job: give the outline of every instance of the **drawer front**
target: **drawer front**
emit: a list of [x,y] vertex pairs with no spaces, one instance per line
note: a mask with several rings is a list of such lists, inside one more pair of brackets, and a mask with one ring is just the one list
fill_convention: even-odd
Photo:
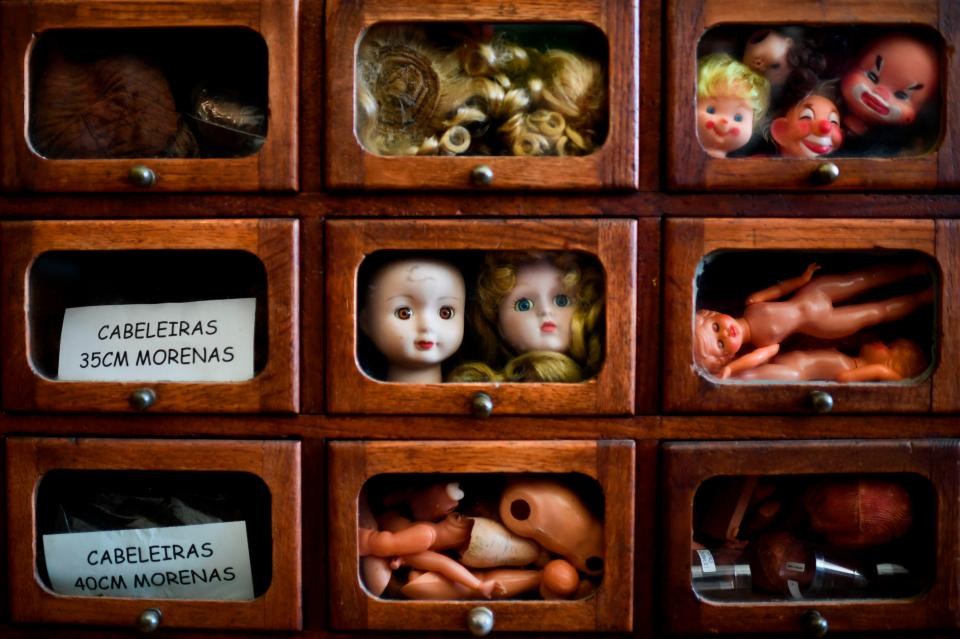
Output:
[[[958,113],[948,98],[955,90],[956,79],[948,70],[956,66],[956,53],[949,44],[957,39],[953,3],[934,0],[906,3],[890,1],[872,3],[868,13],[862,13],[855,1],[832,2],[826,7],[814,2],[781,3],[760,1],[747,8],[728,0],[685,0],[668,5],[667,13],[669,57],[666,68],[670,119],[667,128],[669,186],[680,190],[914,190],[957,186],[958,177],[954,153]],[[858,61],[876,58],[885,56],[886,72],[881,70],[875,109],[868,108],[856,95]],[[707,109],[711,95],[736,100],[745,107],[735,144],[730,137],[714,137],[713,130],[727,135],[724,105],[714,105],[715,115],[698,108],[697,88],[702,78],[702,108]],[[885,81],[893,81],[897,54],[902,53],[907,75],[925,75],[908,85],[924,87],[901,102],[897,89],[886,91]],[[803,147],[801,111],[793,106],[810,103],[809,94],[825,97],[813,109],[814,135],[821,139]],[[725,72],[754,85],[755,93],[704,88]],[[785,73],[799,60],[806,76]],[[752,137],[745,134],[759,113]],[[782,71],[769,70],[767,64],[779,64]],[[821,84],[832,79],[841,80],[836,86]],[[837,128],[829,125],[831,116],[839,122]],[[921,73],[921,59],[930,71]],[[705,127],[719,128],[698,130],[698,120]],[[912,43],[900,50],[905,38]]]
[[[327,223],[327,407],[330,412],[468,414],[479,393],[487,394],[494,414],[580,414],[631,413],[634,409],[634,385],[637,260],[635,221],[382,221],[378,222],[337,220]],[[549,357],[576,361],[575,375],[525,376],[531,380],[587,380],[578,382],[534,381],[515,383],[471,381],[439,382],[459,378],[445,367],[486,361],[486,381],[511,368],[482,350],[498,340],[484,338],[483,328],[492,332],[495,318],[471,322],[477,291],[483,288],[502,301],[510,294],[480,283],[482,269],[494,270],[489,261],[515,263],[518,275],[526,264],[551,262],[545,270],[568,273],[573,282],[565,291],[574,299],[569,356],[560,355],[562,346],[544,342]],[[363,317],[368,305],[373,310],[378,296],[359,289],[385,280],[384,276],[411,260],[440,260],[451,281],[462,277],[467,303],[461,349],[448,348],[429,380],[393,375],[408,360],[398,354],[383,356],[391,348]],[[648,258],[658,252],[655,223],[645,223],[642,237],[642,301],[645,317],[656,304],[654,261]],[[514,358],[530,350],[523,341],[502,342],[503,352]],[[578,358],[574,344],[577,334],[593,346],[592,355]],[[594,319],[577,330],[575,322],[587,317],[588,309]],[[564,320],[557,316],[557,335],[565,330]],[[641,376],[643,385],[655,384],[649,373]],[[373,370],[378,362],[386,372]],[[603,305],[603,319],[595,312]],[[597,293],[602,278],[603,296]]]
[[[145,610],[157,610],[161,627],[266,630],[295,630],[301,628],[300,513],[300,448],[298,442],[116,439],[72,439],[13,437],[6,439],[6,457],[10,579],[11,587],[10,616],[17,623],[133,625]],[[177,557],[169,536],[184,530],[180,549],[188,564],[191,559],[190,544],[212,533],[134,523],[133,519],[162,522],[162,526],[182,526],[199,522],[238,521],[246,522],[243,545],[249,542],[254,599],[221,600],[208,589],[186,597],[175,586],[185,579],[202,589],[215,582],[214,571],[225,581],[231,574],[243,580],[241,561],[229,570],[213,561],[223,551],[220,529],[195,553],[210,558],[211,566],[185,565],[170,569]],[[49,582],[42,584],[38,565],[53,579],[57,570],[40,548],[53,548],[51,534],[71,531],[85,521],[96,530],[151,528],[135,541],[122,537],[123,557],[116,558],[102,537],[55,534],[77,552],[88,556],[90,576],[76,572],[77,581],[95,589],[95,606],[87,595],[57,594]],[[109,596],[117,588],[142,589],[149,579],[154,586],[169,588],[167,596],[150,592]],[[64,569],[60,578],[70,585],[75,569]],[[108,561],[116,572],[96,573]],[[127,568],[135,561],[143,571]],[[171,500],[158,506],[160,496]],[[143,583],[127,583],[138,576]]]
[[[955,410],[955,371],[950,309],[956,296],[953,281],[953,221],[763,220],[675,219],[665,223],[665,304],[676,311],[679,319],[666,327],[664,409],[671,411],[796,412],[935,412]],[[726,313],[723,317],[742,318],[755,335],[745,338],[730,364],[733,374],[727,379],[720,367],[702,360],[699,324],[709,311]],[[831,277],[852,280],[859,274],[881,278],[862,285],[858,297],[835,295],[817,313],[809,312],[810,322],[773,339],[762,331],[779,326],[773,316],[757,319],[763,312],[796,309]],[[891,357],[878,357],[875,347],[912,356],[913,365],[895,370],[868,365],[893,361]],[[853,313],[881,309],[873,318],[848,326],[833,322]],[[766,304],[746,304],[750,295],[780,285]],[[770,374],[773,367],[791,365],[794,378]],[[794,278],[802,276],[811,264],[815,265],[809,287]],[[772,358],[762,355],[772,345],[780,350]],[[735,371],[745,353],[742,372]]]
[[[360,3],[335,1],[326,4],[327,50],[326,183],[331,188],[400,189],[637,189],[637,56],[637,2],[604,3],[595,0],[572,7],[548,0],[507,5],[484,0],[468,7],[448,2],[428,6],[412,1],[364,0]],[[446,30],[467,49],[477,48],[465,61],[445,59],[422,31]],[[505,30],[527,51],[503,53],[492,33]],[[389,81],[393,72],[410,84],[396,97],[397,83]],[[521,23],[537,23],[537,35],[514,28]],[[533,121],[550,111],[552,120],[546,129]],[[392,114],[391,100],[406,104],[404,114]],[[377,23],[390,23],[390,33],[381,34]],[[472,77],[484,87],[466,89]],[[608,117],[598,117],[602,112],[605,92]],[[564,34],[573,25],[585,33]],[[478,122],[497,133],[485,135]],[[557,28],[561,35],[543,35]]]
[[[279,220],[170,221],[18,222],[3,224],[3,293],[6,299],[4,346],[11,355],[3,372],[3,402],[11,410],[53,410],[199,412],[296,412],[298,408],[298,222]],[[78,329],[76,343],[87,357],[79,365],[99,368],[104,373],[91,379],[136,381],[59,381],[58,355],[66,309],[99,305],[104,324],[96,335]],[[180,312],[186,306],[141,306],[212,301],[199,315],[214,313],[225,330],[221,338],[207,322],[198,337],[193,321],[186,333],[161,335],[159,325],[183,327],[183,322],[168,322],[165,313]],[[241,372],[229,381],[196,381],[216,378],[217,365],[237,356],[253,342],[253,377]],[[224,322],[238,316],[238,330],[249,331],[249,311],[237,316],[223,309],[242,300],[253,301],[253,331],[227,335]],[[119,327],[138,327],[130,310],[134,305],[148,317],[141,335]],[[189,375],[172,368],[171,347],[179,365],[185,363],[184,346],[193,368]],[[114,316],[111,305],[124,305]],[[166,362],[167,368],[146,368]]]
[[671,633],[736,633],[746,626],[757,632],[809,632],[825,627],[832,631],[904,630],[953,627],[952,597],[957,551],[955,507],[957,497],[956,440],[883,440],[871,441],[837,440],[833,441],[666,443],[663,458],[667,561],[664,578],[671,605],[666,614]]
[[[330,500],[330,558],[332,591],[337,593],[330,606],[334,629],[387,630],[462,630],[471,611],[481,605],[491,610],[494,629],[510,631],[628,631],[632,629],[633,579],[634,443],[629,441],[481,442],[339,442],[330,442],[330,477],[336,478]],[[358,534],[358,503],[374,490],[360,492],[373,477],[402,489],[406,481],[421,483],[426,476],[466,487],[477,485],[477,480],[489,475],[489,482],[503,481],[505,472],[518,481],[511,489],[522,490],[525,478],[547,483],[571,481],[567,487],[588,484],[603,492],[602,540],[585,530],[583,519],[569,519],[571,547],[587,548],[580,542],[588,538],[605,553],[599,565],[587,558],[587,567],[602,565],[602,579],[591,597],[571,600],[523,600],[407,601],[373,596],[359,583]],[[525,514],[548,534],[551,529],[535,500]]]
[[[51,191],[229,191],[292,190],[297,188],[297,35],[298,1],[244,0],[227,6],[203,0],[176,0],[172,2],[112,0],[94,3],[77,0],[59,3],[4,2],[1,21],[18,27],[8,32],[0,56],[4,69],[19,70],[4,75],[0,115],[3,125],[3,152],[0,156],[0,185],[4,190]],[[147,127],[122,116],[129,111],[140,112]],[[98,86],[109,86],[112,91],[101,100],[94,100]]]

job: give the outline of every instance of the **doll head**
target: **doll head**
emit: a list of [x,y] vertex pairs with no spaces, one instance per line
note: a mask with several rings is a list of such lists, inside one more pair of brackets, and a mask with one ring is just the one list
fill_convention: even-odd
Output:
[[576,253],[564,252],[491,252],[486,256],[484,265],[478,278],[477,299],[470,318],[476,333],[476,342],[482,362],[466,363],[450,375],[454,381],[536,381],[577,382],[598,372],[603,356],[602,342],[604,297],[602,270]]
[[882,342],[874,342],[865,344],[860,348],[859,356],[868,364],[879,364],[889,367],[904,379],[908,379],[919,376],[928,366],[927,358],[917,344],[910,340],[904,339],[897,339],[887,345]]
[[462,275],[455,267],[445,262],[428,258],[411,258],[390,262],[379,269],[372,278],[367,291],[366,302],[360,318],[361,329],[388,360],[388,381],[426,381],[421,377],[417,379],[416,373],[428,373],[440,381],[439,365],[457,351],[462,342],[464,329],[465,286]]
[[769,104],[770,84],[765,77],[725,54],[713,54],[700,59],[698,63],[697,127],[701,144],[711,157],[725,157],[728,153],[744,146],[752,137],[754,126],[761,121]]
[[770,29],[763,29],[754,33],[748,38],[743,57],[743,63],[756,72],[764,75],[772,86],[777,86],[784,84],[792,69],[788,54],[794,44],[794,40],[780,32]]
[[902,34],[891,34],[875,41],[867,47],[842,78],[841,88],[845,105],[854,117],[850,124],[861,129],[858,133],[873,125],[909,125],[916,119],[917,112],[935,93],[940,74],[937,52],[934,46],[913,36]]
[[742,346],[743,334],[735,318],[719,312],[707,310],[699,310],[696,315],[695,320],[693,346],[695,363],[712,373],[717,373],[733,359]]
[[786,111],[783,116],[777,118],[771,123],[770,134],[783,157],[806,158],[813,158],[832,153],[840,147],[843,137],[841,132],[839,111],[836,105],[828,98],[815,93],[806,97]]

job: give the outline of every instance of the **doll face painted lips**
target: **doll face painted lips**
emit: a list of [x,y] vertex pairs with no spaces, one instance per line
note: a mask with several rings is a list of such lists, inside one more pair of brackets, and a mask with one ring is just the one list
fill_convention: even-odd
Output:
[[549,333],[553,333],[557,331],[557,326],[554,322],[550,321],[545,321],[547,322],[542,323],[540,328],[542,332]]
[[423,340],[416,342],[416,346],[418,350],[425,351],[429,350],[434,347],[435,343],[432,341],[427,341]]
[[800,142],[815,155],[822,155],[831,152],[833,148],[833,144],[831,138],[827,136],[824,137],[809,135]]
[[886,102],[874,94],[868,91],[861,92],[860,100],[867,107],[881,115],[885,116],[890,113],[890,109]]

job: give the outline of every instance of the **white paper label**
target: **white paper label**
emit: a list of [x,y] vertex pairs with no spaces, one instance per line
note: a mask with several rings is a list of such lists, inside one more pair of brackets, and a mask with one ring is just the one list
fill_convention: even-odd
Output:
[[709,550],[699,549],[697,551],[700,560],[703,574],[716,572],[716,565],[712,554]]
[[243,298],[182,303],[94,306],[66,309],[61,334],[58,379],[69,381],[243,381],[253,378],[253,350],[256,298]]
[[177,599],[248,600],[254,597],[245,522],[240,522],[221,523],[98,532],[51,534],[43,536],[45,562],[54,592],[67,595]]
[[785,563],[785,569],[789,571],[803,573],[806,569],[804,563],[794,562],[789,562],[789,561]]

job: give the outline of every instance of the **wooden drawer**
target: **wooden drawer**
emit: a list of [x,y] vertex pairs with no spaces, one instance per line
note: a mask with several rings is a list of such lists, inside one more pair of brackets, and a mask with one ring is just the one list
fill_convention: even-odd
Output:
[[[666,531],[665,597],[672,603],[665,612],[668,630],[679,634],[736,633],[748,626],[753,632],[813,632],[826,626],[832,631],[909,630],[953,627],[954,617],[957,544],[957,443],[953,440],[834,441],[665,443],[663,460]],[[869,575],[870,562],[893,562],[920,579],[907,590],[894,592],[891,587],[906,585],[871,576],[864,591],[848,587],[825,591],[823,581],[808,581],[800,574],[812,563],[808,555],[795,556],[781,531],[794,535],[804,548],[818,548],[817,579],[822,576],[826,557]],[[721,530],[740,530],[736,539],[747,548],[716,551],[717,542],[710,543],[705,557],[690,542],[703,539],[715,522]],[[891,521],[901,522],[904,502],[909,515],[907,532],[891,525],[881,533],[875,517],[877,504],[890,507]],[[859,532],[851,535],[844,505],[856,494],[863,497]],[[796,581],[787,585],[795,595],[763,592],[756,575]],[[727,483],[709,499],[695,500],[699,489],[709,490],[711,478],[715,489],[718,481],[753,480],[745,489]],[[730,573],[727,591],[707,586],[692,564],[704,575]],[[761,510],[773,499],[781,508],[764,530]],[[780,559],[795,559],[798,565],[787,565],[789,572],[774,573]],[[882,499],[869,501],[881,491],[888,491]],[[864,544],[859,550],[849,550],[854,542]],[[793,517],[794,527],[784,524]],[[895,574],[885,568],[880,574]]]
[[[11,72],[4,74],[0,104],[3,142],[0,155],[0,186],[7,190],[50,191],[229,191],[292,190],[297,188],[297,28],[298,0],[242,0],[226,5],[208,0],[187,0],[132,2],[128,0],[41,2],[3,2],[0,21],[9,26],[0,40],[0,64]],[[49,88],[37,83],[33,73],[42,66],[47,50],[60,51],[49,56],[59,65]],[[47,112],[31,106],[32,91],[40,101],[47,90],[61,98],[63,113]],[[97,82],[115,92],[87,111],[84,90],[94,91]],[[78,110],[94,141],[80,148],[81,135],[69,127]],[[127,120],[127,110],[136,109],[139,99],[145,124],[135,126]],[[59,46],[69,38],[80,57]],[[91,88],[76,80],[78,76],[90,79]],[[156,91],[155,100],[139,98]],[[162,142],[167,132],[176,143]]]
[[[665,303],[679,318],[666,327],[664,405],[666,411],[803,412],[812,410],[842,412],[948,412],[957,410],[956,348],[953,307],[957,298],[955,267],[956,225],[953,221],[909,220],[765,220],[673,219],[665,223]],[[905,374],[900,382],[771,381],[748,381],[712,374],[694,362],[696,312],[702,308],[721,311],[742,319],[748,295],[802,274],[807,264],[822,263],[824,276],[857,272],[876,264],[904,267],[926,263],[923,272],[873,289],[852,300],[837,298],[835,308],[932,292],[933,304],[922,303],[903,319],[868,326],[840,339],[816,339],[816,333],[794,334],[783,341],[779,357],[790,351],[803,352],[840,351],[852,357],[864,354],[869,344],[883,342],[892,348],[899,337],[913,340],[927,366]],[[724,309],[704,301],[711,292]],[[720,265],[740,264],[725,271]],[[863,357],[853,363],[863,366]],[[819,393],[829,394],[830,402]],[[737,355],[749,352],[745,347]]]
[[[329,221],[326,226],[327,405],[330,413],[372,413],[467,414],[479,392],[489,395],[493,414],[622,414],[634,411],[634,389],[637,250],[637,222],[621,220],[439,221]],[[597,321],[596,328],[604,323],[602,364],[596,376],[578,383],[504,382],[399,383],[378,381],[360,369],[382,355],[370,344],[373,355],[364,360],[360,337],[359,290],[370,277],[361,271],[361,264],[377,251],[386,264],[393,260],[388,251],[400,256],[434,256],[463,273],[468,301],[476,292],[477,276],[487,251],[534,251],[562,255],[579,254],[584,276],[576,281],[587,282],[586,269],[603,269],[605,299],[604,318]],[[644,222],[641,237],[642,264],[640,303],[645,310],[656,308],[655,261],[648,258],[658,253],[656,222]],[[467,322],[460,353],[447,356],[451,366],[459,356],[470,362],[479,358],[465,350],[478,345],[477,331]],[[640,377],[645,390],[652,391],[653,378],[646,369]],[[468,302],[465,315],[472,313],[472,302]],[[646,344],[643,349],[655,349],[655,345]],[[644,359],[645,367],[655,359]]]
[[[810,0],[788,3],[765,1],[745,5],[729,0],[682,0],[668,4],[666,11],[669,54],[666,68],[668,89],[667,153],[669,186],[674,189],[747,190],[837,190],[924,189],[956,187],[960,180],[955,153],[958,130],[958,112],[950,97],[957,90],[956,53],[951,45],[957,38],[956,4],[947,0],[922,0],[906,3],[889,0],[871,3],[866,13],[856,0],[843,0],[826,5]],[[793,43],[804,40],[816,42],[813,48],[826,56],[826,67],[818,75],[823,81],[844,76],[854,55],[868,56],[871,40],[900,27],[939,49],[939,87],[931,102],[940,104],[939,113],[918,110],[917,120],[931,123],[922,133],[904,135],[905,127],[895,126],[860,137],[863,141],[874,135],[878,144],[861,142],[856,135],[845,135],[839,150],[819,157],[769,157],[777,150],[758,144],[741,148],[736,157],[710,157],[698,141],[697,112],[698,56],[724,51],[739,61],[752,33],[764,28],[787,29],[805,26],[806,33],[794,33]],[[767,122],[782,116],[789,98],[782,98],[774,91],[772,105],[775,112],[766,114]],[[851,110],[840,104],[839,121],[845,128]],[[835,39],[845,39],[854,50],[842,55]],[[722,42],[709,43],[710,34],[722,32]],[[914,137],[924,142],[913,149]],[[708,45],[700,47],[702,37]]]
[[[41,222],[11,222],[2,225],[3,278],[1,291],[7,301],[3,341],[8,357],[3,372],[3,402],[6,409],[25,411],[128,411],[148,408],[165,412],[294,412],[298,411],[297,264],[298,254],[298,222],[281,220],[165,221]],[[254,377],[245,381],[58,381],[58,354],[65,309],[71,307],[222,300],[229,298],[255,298],[253,341]],[[142,349],[124,349],[130,366]],[[90,340],[104,345],[103,352],[117,352],[108,342]],[[154,397],[143,402],[143,392]],[[135,344],[129,340],[114,343]]]
[[[329,474],[333,480],[330,507],[330,543],[331,591],[337,594],[331,601],[332,626],[337,629],[384,630],[463,630],[470,610],[482,605],[492,611],[495,630],[588,632],[627,631],[632,629],[633,580],[634,443],[629,441],[479,442],[330,442]],[[538,478],[575,474],[594,479],[603,493],[603,577],[593,596],[586,599],[542,601],[523,600],[421,601],[415,602],[371,596],[359,582],[358,547],[358,500],[361,489],[371,477],[392,473],[440,474],[450,478],[472,474],[536,473]]]
[[[414,1],[368,0],[353,3],[339,0],[326,4],[327,97],[325,177],[329,188],[484,189],[637,189],[637,45],[638,7],[635,1],[610,4],[597,0],[571,5],[548,0],[507,4],[486,0],[468,6],[450,2],[425,4]],[[535,23],[542,33],[559,25],[576,25],[590,33],[568,38],[566,44],[552,45],[556,49],[581,47],[596,36],[605,68],[608,111],[605,142],[588,155],[531,157],[481,149],[479,155],[442,157],[378,154],[365,148],[355,130],[355,114],[371,101],[358,96],[355,83],[358,51],[367,28],[386,21],[430,29],[448,25],[462,31],[462,23],[468,23],[474,38],[488,39],[491,33],[483,34],[487,26]],[[424,109],[418,105],[438,94],[437,115],[457,89],[449,88],[464,71],[452,72],[438,60],[439,74],[425,68],[431,58],[425,47],[414,46],[402,65],[374,58],[376,65],[384,64],[378,83],[388,87],[392,71],[394,89],[398,77],[409,83],[412,77],[437,79],[435,91],[425,88],[413,98],[412,90],[401,95],[403,114]],[[544,109],[565,112],[571,127],[583,118],[580,108],[553,107],[533,93],[528,108],[503,107],[509,114]],[[508,91],[525,86],[523,78],[506,81],[509,74],[489,72],[490,79]],[[580,71],[572,72],[570,85],[591,86]],[[489,108],[495,126],[500,127],[507,118],[498,119],[500,110]],[[372,98],[376,105],[389,103],[388,97]],[[407,51],[405,39],[398,45],[386,44]],[[591,95],[578,90],[569,97]],[[552,43],[542,43],[540,50],[550,49]],[[499,98],[487,97],[491,104],[499,102]],[[570,104],[588,102],[577,97]],[[435,86],[428,81],[416,88]],[[442,140],[443,129],[433,136]],[[425,136],[417,135],[416,147]],[[580,137],[576,130],[568,139]],[[388,119],[377,114],[377,122]],[[583,130],[595,125],[584,123]]]
[[[300,514],[300,447],[299,442],[117,439],[73,439],[10,437],[6,442],[7,500],[9,545],[10,615],[13,622],[134,626],[145,609],[160,610],[162,627],[267,630],[295,630],[301,627]],[[119,495],[137,495],[135,485],[149,486],[152,495],[163,495],[164,483],[139,480],[145,473],[181,484],[176,474],[214,478],[225,473],[254,480],[266,493],[262,499],[247,492],[230,496],[241,504],[255,502],[270,515],[264,532],[264,521],[247,521],[250,545],[264,550],[259,564],[267,573],[266,590],[251,600],[227,601],[152,598],[96,597],[57,594],[41,582],[38,565],[47,565],[39,556],[44,529],[39,522],[50,506],[40,500],[50,494],[50,504],[68,503],[54,498],[59,494],[71,495],[76,486],[83,486],[84,476],[105,473],[127,479],[108,486]],[[65,492],[43,491],[47,479],[68,472],[66,483],[75,485]],[[194,495],[204,490],[203,478],[189,486]],[[197,508],[198,501],[185,500],[185,509]],[[163,565],[152,562],[150,573]],[[251,566],[257,560],[251,551]],[[66,507],[60,513],[67,520]],[[223,492],[216,495],[225,501]]]

